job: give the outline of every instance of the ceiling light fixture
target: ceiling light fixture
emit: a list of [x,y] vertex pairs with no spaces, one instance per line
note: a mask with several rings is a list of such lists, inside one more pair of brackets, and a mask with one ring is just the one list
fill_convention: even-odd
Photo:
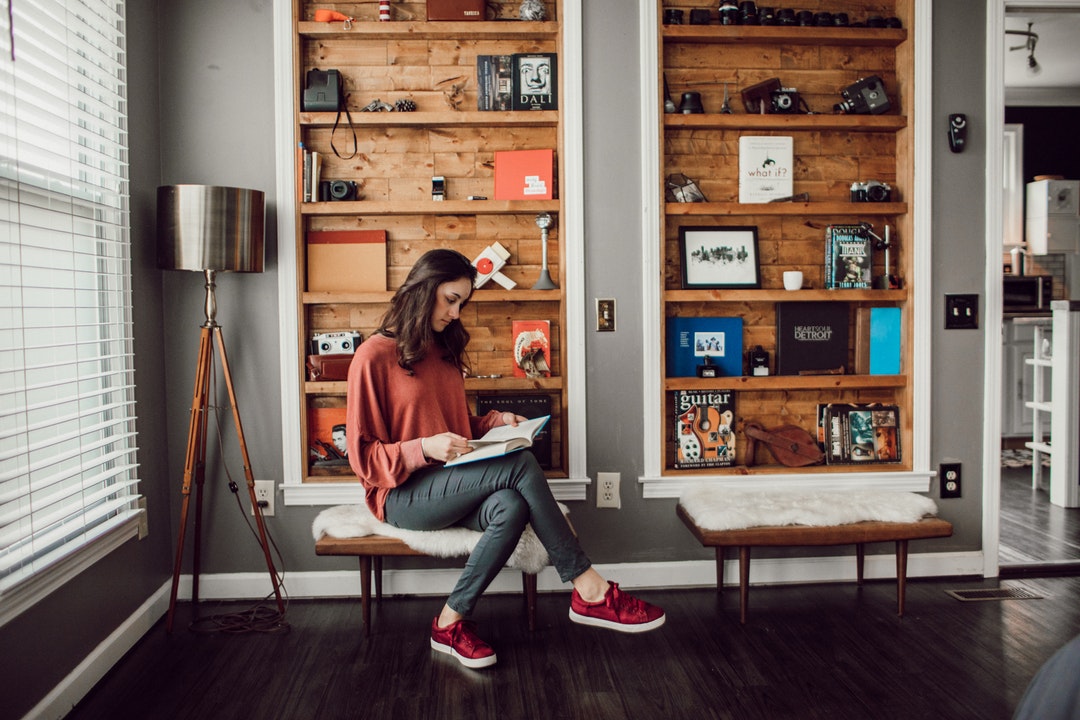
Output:
[[1032,30],[1033,23],[1029,22],[1027,30],[1005,30],[1005,35],[1018,35],[1026,38],[1025,42],[1021,45],[1010,47],[1009,51],[1020,50],[1027,50],[1028,54],[1027,61],[1027,71],[1032,75],[1037,74],[1041,71],[1041,67],[1034,56],[1035,49],[1039,38],[1038,34],[1034,33]]

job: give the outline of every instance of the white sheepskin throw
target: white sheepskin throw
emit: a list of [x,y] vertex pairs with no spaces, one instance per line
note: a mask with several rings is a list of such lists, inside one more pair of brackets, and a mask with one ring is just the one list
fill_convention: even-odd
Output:
[[720,488],[703,484],[690,487],[684,491],[679,503],[701,529],[717,531],[765,526],[803,525],[812,526],[840,525],[864,521],[915,522],[928,515],[936,515],[937,509],[932,499],[914,493],[870,490],[834,491],[804,491],[785,489],[744,490]]
[[[435,531],[417,531],[400,529],[376,519],[365,504],[331,507],[319,513],[313,522],[312,531],[313,537],[317,541],[324,535],[340,538],[359,537],[374,535],[392,537],[400,540],[413,549],[428,555],[441,558],[467,556],[471,553],[481,536],[480,532],[458,527],[453,527]],[[535,574],[539,572],[550,563],[547,553],[532,529],[531,525],[527,525],[515,550],[507,562],[508,567]],[[569,513],[568,508],[560,503],[560,508],[565,516]]]

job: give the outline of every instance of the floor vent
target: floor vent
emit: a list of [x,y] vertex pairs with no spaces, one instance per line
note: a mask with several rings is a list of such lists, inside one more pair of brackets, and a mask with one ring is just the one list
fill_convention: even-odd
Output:
[[961,601],[1005,600],[1010,599],[1043,599],[1044,596],[1024,587],[1004,587],[999,588],[956,590],[950,590],[944,591],[949,595]]

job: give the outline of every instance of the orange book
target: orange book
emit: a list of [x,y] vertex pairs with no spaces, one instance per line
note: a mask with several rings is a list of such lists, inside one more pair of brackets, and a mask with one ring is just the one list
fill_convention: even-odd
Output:
[[512,323],[514,371],[514,376],[521,378],[551,377],[550,320],[516,320]]
[[306,236],[307,252],[307,291],[312,292],[357,292],[386,290],[386,250],[387,234],[385,230],[342,230],[338,231],[309,231]]
[[533,150],[495,151],[495,179],[494,200],[550,200],[555,198],[554,183],[554,150],[550,149]]

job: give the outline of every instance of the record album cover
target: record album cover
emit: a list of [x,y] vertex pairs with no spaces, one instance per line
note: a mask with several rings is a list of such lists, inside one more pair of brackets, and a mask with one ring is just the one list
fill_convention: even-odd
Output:
[[845,373],[848,357],[849,333],[849,310],[847,302],[776,302],[776,335],[777,341],[776,364],[778,375]]

